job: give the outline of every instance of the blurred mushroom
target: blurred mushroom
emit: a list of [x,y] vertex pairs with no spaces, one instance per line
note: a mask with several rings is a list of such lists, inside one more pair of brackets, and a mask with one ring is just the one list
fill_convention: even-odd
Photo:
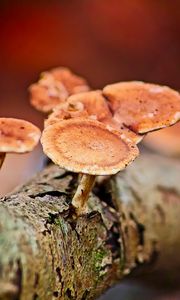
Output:
[[58,67],[60,68],[55,68],[51,70],[52,76],[53,74],[54,79],[62,83],[65,87],[69,95],[88,91],[90,88],[87,82],[84,78],[74,74],[67,68],[63,67]]
[[67,99],[68,96],[77,93],[88,91],[89,87],[85,79],[74,74],[70,70],[66,68],[61,67],[59,68],[55,68],[48,72],[43,72],[40,79],[37,83],[33,84],[29,87],[30,93],[30,99],[31,103],[36,109],[45,113],[51,112],[54,107]]
[[39,141],[40,137],[41,134],[39,129],[34,125],[29,122],[22,120],[11,118],[0,118],[0,167],[2,166],[6,153],[24,153],[32,151]]
[[72,118],[82,117],[86,118],[88,117],[88,113],[87,112],[84,108],[84,106],[81,102],[71,103],[71,101],[67,99],[67,101],[63,103],[62,103],[54,108],[53,111],[45,121],[44,123],[45,127],[46,127],[53,124],[63,120],[66,120]]
[[163,154],[174,157],[180,157],[180,123],[177,123],[177,124],[167,128],[165,128],[160,131],[156,131],[149,134],[148,134],[146,138],[144,139],[143,144],[149,148]]
[[136,133],[144,134],[144,133],[166,127],[175,123],[180,119],[180,94],[169,87],[153,84],[135,81],[130,82],[124,82],[108,85],[103,89],[103,93],[109,102],[110,107],[114,115],[113,117],[116,121],[121,123]]
[[98,121],[89,119],[86,120],[81,118],[68,119],[70,120],[61,121],[45,128],[41,140],[45,154],[56,164],[63,168],[73,172],[82,173],[83,175],[81,181],[73,198],[72,203],[76,210],[78,216],[86,211],[86,203],[95,180],[95,175],[108,175],[115,174],[126,167],[126,166],[138,156],[139,152],[135,144],[127,139],[126,136],[120,136],[119,132],[111,128],[107,129],[107,126]]
[[108,106],[108,104],[105,98],[103,97],[102,92],[101,90],[94,90],[96,91],[91,91],[74,95],[70,96],[68,99],[73,104],[81,102],[84,106],[84,109],[87,111],[90,116],[94,116],[98,121],[102,121],[105,119],[113,117]]

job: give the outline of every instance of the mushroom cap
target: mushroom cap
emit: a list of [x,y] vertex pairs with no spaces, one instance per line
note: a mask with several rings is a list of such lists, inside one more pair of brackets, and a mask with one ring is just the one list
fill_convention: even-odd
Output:
[[109,101],[109,104],[114,114],[114,119],[123,124],[124,124],[137,133],[145,133],[165,127],[173,124],[177,122],[180,118],[180,94],[169,87],[153,84],[135,81],[130,82],[124,82],[108,85],[103,89],[103,93]]
[[72,118],[82,117],[84,118],[88,118],[88,114],[87,111],[84,110],[84,106],[83,104],[79,102],[75,103],[72,104],[71,102],[67,100],[67,102],[65,102],[57,106],[54,110],[45,121],[44,123],[45,127],[52,125],[60,121],[65,120]]
[[176,157],[180,157],[180,122],[170,127],[162,129],[163,130],[153,132],[148,134],[145,138],[143,142],[144,145],[151,149],[163,154],[170,156]]
[[32,151],[34,147],[38,144],[40,137],[41,133],[39,129],[34,125],[27,121],[13,118],[0,118],[0,152],[9,153],[24,153]]
[[107,118],[103,119],[102,123],[106,124],[107,126],[107,128],[111,128],[114,129],[118,131],[120,135],[125,135],[127,139],[128,139],[136,144],[140,143],[144,137],[144,135],[137,134],[128,128],[126,127],[122,124],[118,122],[112,117],[111,118]]
[[95,116],[98,121],[102,121],[103,119],[112,117],[108,104],[105,98],[103,97],[102,92],[103,91],[97,90],[93,91],[91,91],[78,94],[70,96],[68,99],[71,103],[75,103],[80,102],[84,105],[84,108],[90,116]]
[[66,68],[57,68],[47,72],[43,72],[40,79],[37,83],[33,84],[29,87],[30,95],[30,101],[33,106],[38,110],[47,113],[52,111],[55,106],[61,103],[66,100],[69,95],[82,92],[89,90],[89,87],[86,81],[82,78],[74,74]]
[[43,132],[41,141],[43,146],[43,149],[46,154],[53,162],[61,167],[73,172],[75,172],[96,175],[105,175],[114,174],[125,168],[127,165],[137,157],[139,153],[138,149],[134,143],[127,141],[125,137],[121,138],[117,131],[111,129],[107,129],[106,125],[94,120],[88,119],[70,119],[68,120],[59,122],[45,128],[44,132]]
[[74,74],[67,68],[63,67],[59,67],[51,70],[51,74],[53,75],[54,79],[62,83],[65,87],[69,95],[88,91],[90,88],[87,82],[84,78]]
[[30,93],[30,101],[33,106],[38,110],[45,113],[51,112],[55,106],[56,106],[63,101],[65,101],[68,96],[68,94],[63,85],[58,85],[59,87],[58,89],[57,86],[54,82],[51,88],[43,85],[40,83],[36,83],[38,84],[32,84],[29,89]]

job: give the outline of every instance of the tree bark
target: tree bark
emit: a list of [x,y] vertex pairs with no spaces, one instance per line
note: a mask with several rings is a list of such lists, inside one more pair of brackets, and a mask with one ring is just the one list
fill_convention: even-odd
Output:
[[179,231],[180,221],[180,163],[176,160],[164,158],[150,154],[143,154],[130,166],[124,171],[117,175],[110,178],[102,177],[98,179],[88,202],[89,213],[74,219],[71,200],[77,186],[77,175],[60,169],[56,166],[49,166],[42,173],[38,175],[30,182],[12,194],[2,199],[0,205],[0,299],[42,300],[61,299],[74,299],[78,300],[95,299],[109,287],[120,281],[126,276],[144,276],[149,273],[158,274],[165,274],[166,279],[175,280],[180,268],[180,235]]

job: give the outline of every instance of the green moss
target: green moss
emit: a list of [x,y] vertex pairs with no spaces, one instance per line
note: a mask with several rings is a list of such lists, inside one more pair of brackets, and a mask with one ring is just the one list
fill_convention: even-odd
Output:
[[59,226],[60,226],[61,230],[62,230],[63,234],[67,235],[68,233],[68,227],[65,221],[63,221],[65,220],[61,218],[57,218],[55,221],[55,224]]
[[59,214],[53,214],[49,213],[48,219],[48,223],[51,224],[52,224],[56,225],[60,227],[62,232],[63,232],[63,234],[67,235],[68,231],[68,227],[66,223],[63,218],[60,217]]
[[96,273],[98,273],[99,274],[101,270],[102,266],[102,262],[104,258],[108,255],[106,251],[102,248],[99,249],[95,252],[94,253],[93,257],[94,265]]

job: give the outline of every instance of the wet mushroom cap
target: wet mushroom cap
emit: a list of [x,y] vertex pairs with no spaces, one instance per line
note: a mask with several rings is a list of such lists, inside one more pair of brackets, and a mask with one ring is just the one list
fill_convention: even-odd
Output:
[[70,119],[68,120],[59,122],[47,127],[44,131],[41,140],[45,154],[57,165],[70,171],[94,175],[105,175],[114,174],[123,169],[138,156],[139,151],[135,144],[126,140],[126,138],[121,138],[117,131],[107,129],[106,125],[94,120],[86,119],[88,120],[80,119]]
[[170,156],[176,157],[180,157],[180,122],[170,127],[162,129],[161,131],[156,131],[148,134],[145,139],[144,138],[143,144],[149,148],[163,154]]
[[33,84],[29,87],[30,95],[30,101],[33,106],[38,110],[47,113],[52,111],[54,107],[66,100],[69,95],[86,91],[88,91],[89,87],[86,80],[74,74],[69,70],[65,68],[57,68],[46,72],[42,72],[40,80],[37,83]]
[[71,103],[81,102],[84,106],[84,108],[88,113],[89,115],[94,116],[95,116],[98,121],[101,121],[106,118],[110,118],[112,116],[106,100],[103,96],[102,93],[102,91],[98,90],[94,91],[91,91],[74,95],[73,95],[68,98]]
[[124,82],[108,85],[103,89],[103,93],[109,102],[110,107],[114,114],[114,119],[123,124],[124,124],[137,133],[145,133],[174,124],[180,119],[180,94],[172,89],[168,87],[164,86],[136,81],[130,82]]
[[32,151],[33,149],[37,144],[40,138],[41,133],[39,129],[34,125],[29,122],[22,120],[11,118],[0,118],[0,152],[9,153],[23,153]]

